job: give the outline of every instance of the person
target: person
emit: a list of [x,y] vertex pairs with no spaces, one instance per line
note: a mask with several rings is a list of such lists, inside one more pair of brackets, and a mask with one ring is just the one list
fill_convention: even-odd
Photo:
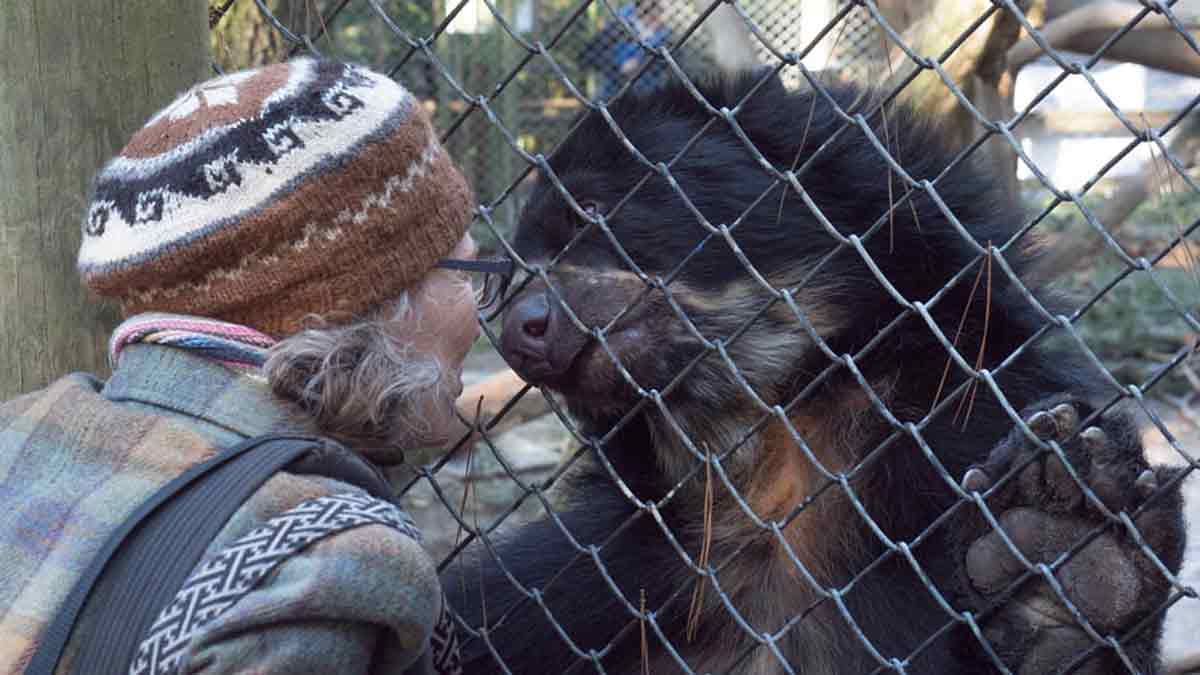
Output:
[[[653,58],[638,41],[653,49],[669,44],[672,34],[660,0],[638,0],[638,2],[619,7],[616,18],[609,21],[586,43],[581,51],[582,62],[596,69],[601,80],[597,98],[606,101],[611,99],[626,81],[635,76],[646,60]],[[653,92],[670,77],[669,66],[658,58],[633,82],[632,89],[638,92]]]
[[[264,433],[313,434],[333,439],[379,467],[404,461],[403,448],[437,446],[465,429],[453,413],[463,360],[479,332],[472,281],[453,269],[474,258],[471,189],[444,150],[419,102],[398,83],[362,67],[322,59],[304,58],[202,82],[151,118],[98,174],[87,210],[78,265],[84,283],[99,295],[119,302],[125,319],[110,337],[111,379],[76,373],[0,406],[0,564],[0,673],[23,672],[49,621],[108,534],[156,489],[219,450]],[[388,503],[392,522],[337,530],[291,553],[223,612],[160,644],[171,668],[132,666],[130,673],[454,672],[438,575],[409,519]],[[290,468],[271,477],[237,511],[206,549],[206,561],[291,509],[324,496],[364,492],[335,478]],[[74,635],[96,618],[90,602],[82,610]],[[58,672],[72,672],[73,636]]]

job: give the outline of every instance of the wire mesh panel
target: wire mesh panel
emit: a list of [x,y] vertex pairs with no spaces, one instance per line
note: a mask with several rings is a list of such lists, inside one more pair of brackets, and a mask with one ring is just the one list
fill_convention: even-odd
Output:
[[[501,2],[465,0],[425,12],[373,0],[322,4],[318,29],[293,32],[260,0],[256,4],[294,49],[370,60],[424,97],[450,150],[477,186],[477,232],[494,255],[516,261],[502,319],[483,323],[487,337],[528,384],[454,448],[399,481],[412,507],[439,510],[447,527],[433,536],[469,672],[1059,672],[1145,672],[1157,667],[1157,637],[1166,610],[1197,595],[1178,575],[1183,544],[1179,487],[1196,466],[1195,449],[1179,444],[1148,401],[1151,390],[1189,368],[1195,342],[1176,344],[1152,373],[1114,376],[1082,327],[1107,297],[1138,281],[1151,289],[1183,332],[1200,334],[1200,286],[1166,280],[1164,261],[1191,260],[1200,221],[1193,212],[1155,241],[1132,247],[1098,217],[1095,200],[1115,164],[1146,145],[1184,198],[1200,196],[1193,163],[1171,139],[1195,121],[1200,96],[1151,125],[1114,106],[1091,71],[1121,37],[1148,26],[1200,56],[1193,18],[1168,1],[1144,1],[1089,55],[1062,52],[1040,29],[1039,2],[925,3],[932,16],[906,24],[897,3],[871,2]],[[1045,95],[1069,77],[1085,81],[1129,135],[1119,153],[1094,159],[1093,177],[1077,190],[1063,189],[1038,167],[1017,137]],[[1082,297],[1062,297],[1049,288],[1038,244],[1066,209],[1103,242],[1096,257],[1114,270]],[[551,408],[566,449],[532,471],[493,430],[529,399]],[[1024,109],[1012,109],[1011,77],[1001,57],[1020,40],[1029,41],[1062,70]],[[1174,469],[1149,464],[1134,425],[1122,411],[1144,414],[1173,451]],[[354,52],[346,24],[387,33],[384,53]],[[743,44],[754,67],[721,77],[729,44]],[[1017,185],[1018,163],[1035,177]]]

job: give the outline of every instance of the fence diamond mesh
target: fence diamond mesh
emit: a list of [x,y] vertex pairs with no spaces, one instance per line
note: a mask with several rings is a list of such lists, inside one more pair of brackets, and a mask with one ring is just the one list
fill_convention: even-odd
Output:
[[[336,34],[349,6],[391,36],[386,54],[366,55],[426,100],[449,151],[474,181],[479,199],[475,229],[494,255],[511,258],[518,270],[505,300],[512,305],[536,290],[565,334],[576,333],[629,399],[598,426],[570,398],[526,384],[493,415],[464,420],[474,429],[452,452],[397,479],[410,506],[439,510],[452,531],[438,551],[464,652],[494,663],[481,671],[525,672],[505,660],[507,631],[533,615],[545,623],[546,664],[565,652],[568,672],[632,672],[624,658],[631,649],[638,672],[927,672],[950,638],[977,655],[976,665],[1006,672],[1071,672],[1094,658],[1134,673],[1149,667],[1143,637],[1176,602],[1196,602],[1196,591],[1181,581],[1168,510],[1197,460],[1160,421],[1146,397],[1168,375],[1187,369],[1194,345],[1179,346],[1149,375],[1133,381],[1113,375],[1078,326],[1113,289],[1142,278],[1161,293],[1175,320],[1200,335],[1198,302],[1162,280],[1159,262],[1191,251],[1200,220],[1184,222],[1152,246],[1133,250],[1098,217],[1092,197],[1121,159],[1146,146],[1184,194],[1200,195],[1193,163],[1163,140],[1196,117],[1200,94],[1156,126],[1130,118],[1097,81],[1094,70],[1113,45],[1144,22],[1157,22],[1199,55],[1195,36],[1170,0],[1145,0],[1099,49],[1082,56],[1053,49],[1024,2],[959,3],[940,41],[924,43],[879,2],[700,1],[450,2],[425,25],[404,24],[393,4],[373,0],[324,3],[318,31],[295,31],[263,0],[253,2],[294,51],[340,55]],[[1091,178],[1073,190],[1054,183],[1016,137],[1041,100],[1068,78],[1082,78],[1129,135],[1123,149],[1097,161]],[[1020,256],[1065,204],[1096,234],[1115,273],[1068,309],[1046,301]],[[960,61],[1007,30],[1027,35],[1062,71],[1021,109],[999,110],[978,90],[986,65],[964,74]],[[1035,177],[1019,190],[1038,196],[1003,239],[980,238],[978,224],[965,219],[959,174],[1020,163]],[[930,295],[912,297],[879,252],[892,250],[898,220],[952,233],[967,256]],[[1089,406],[1049,402],[1040,414],[1008,389],[1028,358],[1048,343],[1075,354],[1099,387]],[[753,103],[778,83],[824,111],[823,134],[788,161],[754,142]],[[927,149],[897,147],[888,116],[932,96],[955,106],[966,130],[932,175],[916,167]],[[815,292],[850,297],[827,279],[850,262],[864,273],[854,283],[875,285],[894,312],[874,318],[871,334],[853,343],[833,339],[812,301]],[[888,189],[886,208],[850,229],[839,220],[864,213],[831,205],[815,172],[850,146],[885,170],[875,178]],[[675,82],[702,116],[666,155],[640,146],[621,103]],[[756,172],[733,215],[715,220],[706,212],[713,196],[694,192],[688,153],[707,152],[713,134],[743,153]],[[750,237],[766,203],[783,215],[785,201],[825,242],[783,286]],[[548,405],[568,437],[562,456],[529,473],[492,431],[531,398]],[[1145,414],[1178,456],[1181,470],[1108,472],[1117,433],[1101,421],[1122,406]],[[596,205],[557,153],[581,134],[602,132],[622,156],[622,190]],[[906,383],[881,379],[873,363],[911,337],[916,325],[937,350],[924,356],[938,388],[929,409],[915,410],[894,396]],[[993,288],[1036,320],[1028,333],[984,361],[984,347],[947,317],[978,301],[988,320]],[[631,354],[620,329],[650,305],[697,347],[684,354],[659,354],[670,376],[654,380]],[[670,262],[624,236],[649,185],[688,217],[671,226],[693,234]],[[716,105],[700,81],[723,66],[712,25],[723,18],[742,25],[758,68]],[[739,389],[737,433],[711,433],[678,398],[699,377]],[[885,429],[848,462],[832,461],[825,448],[819,416],[837,417],[839,404],[858,408]],[[1000,462],[985,448],[962,469],[941,445],[946,419],[967,430],[982,428],[990,423],[1015,430],[1000,446],[1023,449]],[[538,200],[552,200],[579,226],[542,257],[513,231],[523,208],[540,208]],[[1137,611],[1114,621],[1080,585],[1122,584],[1109,575],[1087,576],[1072,561],[1106,569],[1113,559],[1139,576]],[[595,532],[572,498],[572,474],[591,465],[628,513]],[[609,267],[594,269],[592,283],[626,289],[601,319],[562,284],[589,246],[602,246]],[[643,575],[668,587],[639,586],[615,554],[634,531],[670,553],[682,575]],[[1068,522],[1028,515],[1041,533],[1065,531],[1053,551],[1037,550],[1010,508],[1033,480],[1051,493],[1047,514],[1088,512]],[[677,452],[644,465],[671,484],[648,495],[623,446],[649,416],[656,420],[652,440]],[[852,549],[875,552],[845,569],[821,569],[795,542],[842,538],[851,529],[865,538]],[[767,435],[794,449],[793,464],[769,463],[768,472],[804,467],[805,481],[769,480],[781,491],[759,490],[762,439]],[[878,469],[901,454],[931,481],[879,496]],[[761,326],[793,325],[789,340],[807,343],[801,364],[773,361]],[[973,595],[952,590],[964,574],[981,587],[970,560],[984,550],[1004,563],[994,586]],[[856,596],[869,592],[882,612],[903,614],[909,604],[929,607],[907,636],[881,634],[905,623],[866,616]],[[701,294],[692,274],[716,248],[725,254],[722,292]],[[543,552],[533,540],[516,561],[503,543],[529,523],[566,553]],[[489,575],[505,587],[498,595],[455,600],[454,582]],[[885,568],[918,578],[924,596],[896,596],[874,576]],[[927,522],[901,528],[906,503],[928,502],[934,492],[945,508]],[[738,324],[717,336],[694,308],[717,301]],[[781,393],[762,389],[763,369],[794,369],[803,380]],[[592,605],[616,606],[602,631],[587,626]],[[950,528],[975,528],[960,550],[944,550]],[[1065,628],[1073,637],[1047,653],[1042,632]],[[488,341],[511,354],[498,322],[483,323]],[[852,647],[855,655],[823,652],[813,636]],[[530,557],[549,568],[532,580],[521,570]],[[1008,630],[1019,615],[1031,622],[1015,644]],[[783,564],[792,590],[765,581]],[[585,566],[590,586],[563,588]],[[730,414],[718,399],[706,408],[713,419]],[[867,94],[844,88],[847,81],[877,85]],[[990,395],[994,408],[971,412],[976,400]],[[806,134],[813,121],[800,116],[793,133]],[[680,512],[696,532],[673,530]],[[961,560],[965,571],[946,570],[944,560]],[[484,479],[506,486],[488,492]]]

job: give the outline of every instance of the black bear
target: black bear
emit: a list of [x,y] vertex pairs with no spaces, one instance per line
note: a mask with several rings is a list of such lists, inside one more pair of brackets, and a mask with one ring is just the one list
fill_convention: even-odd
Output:
[[522,269],[506,299],[501,346],[506,359],[525,380],[561,393],[586,445],[583,460],[564,478],[552,515],[494,537],[444,573],[445,591],[458,618],[466,673],[944,673],[1156,670],[1163,612],[1182,556],[1183,533],[1177,471],[1147,465],[1134,424],[1110,404],[1117,397],[1074,343],[1055,330],[1061,305],[1036,274],[1037,249],[1015,202],[985,171],[941,146],[935,124],[850,86],[791,93],[774,79],[749,74],[690,87],[679,83],[593,111],[541,171],[511,243]]

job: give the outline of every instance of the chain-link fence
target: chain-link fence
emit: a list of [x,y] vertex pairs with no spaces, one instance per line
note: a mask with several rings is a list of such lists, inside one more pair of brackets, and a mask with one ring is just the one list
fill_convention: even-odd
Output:
[[[657,0],[625,5],[594,3],[582,8],[561,0],[448,3],[438,1],[431,3],[309,3],[288,2],[286,10],[262,2],[270,31],[254,37],[272,56],[304,50],[303,36],[307,36],[314,48],[385,69],[430,105],[440,123],[452,124],[469,108],[460,91],[485,93],[520,65],[511,81],[491,97],[490,106],[517,134],[515,139],[526,152],[546,152],[561,141],[572,120],[584,107],[566,86],[567,81],[584,94],[602,101],[638,74],[634,90],[649,90],[667,78],[664,62],[649,58],[644,48],[672,45],[676,61],[689,72],[703,72],[714,68],[712,38],[708,31],[697,29],[698,7],[684,0]],[[507,188],[505,178],[518,168],[504,140],[481,116],[467,115],[447,140],[458,162],[470,176],[479,194],[489,201]],[[822,66],[863,81],[878,75],[881,40],[863,7],[846,6],[846,15],[821,51]],[[795,27],[823,22],[843,0],[831,0],[815,18],[805,17],[803,3],[757,0],[743,5],[769,41],[751,45],[759,61],[768,62],[771,48],[796,53],[810,37]],[[389,41],[379,33],[395,27],[412,36],[433,36],[435,18],[441,25],[429,49],[406,53],[404,41]],[[524,60],[523,48],[538,35],[558,32],[553,49],[555,66],[542,59]],[[519,191],[515,198],[499,201],[507,223],[514,220],[522,199]],[[213,6],[214,24],[239,6],[226,0]],[[780,73],[790,86],[799,86],[802,78],[797,70]]]
[[[550,389],[521,388],[451,453],[398,479],[411,508],[441,512],[445,533],[432,533],[470,672],[952,672],[1152,669],[1154,637],[1168,608],[1197,596],[1179,577],[1178,487],[1198,464],[1148,403],[1149,393],[1170,375],[1188,371],[1195,341],[1178,343],[1153,372],[1133,380],[1111,374],[1081,325],[1118,290],[1136,282],[1151,289],[1183,334],[1200,334],[1200,286],[1165,280],[1167,261],[1195,275],[1197,215],[1132,248],[1105,221],[1095,200],[1115,164],[1142,146],[1185,198],[1200,197],[1194,158],[1173,141],[1199,113],[1200,95],[1152,126],[1114,106],[1092,71],[1122,37],[1149,26],[1200,56],[1193,17],[1166,0],[1144,0],[1088,55],[1061,52],[1028,1],[926,3],[938,16],[904,27],[885,2],[526,2],[465,0],[406,23],[390,3],[346,0],[325,6],[318,31],[297,32],[254,1],[294,50],[354,56],[394,75],[426,99],[451,154],[466,168],[480,196],[476,229],[494,252],[517,262],[505,330],[525,331],[536,344],[501,336],[499,323],[484,324],[489,340]],[[1039,102],[1066,78],[1084,79],[1130,136],[1118,153],[1094,159],[1092,179],[1069,191],[1041,171],[1016,136]],[[1062,306],[1047,300],[1030,242],[1050,230],[1066,208],[1102,243],[1094,258],[1113,270],[1088,296]],[[532,472],[491,430],[532,397],[550,407],[568,442]],[[987,58],[1027,40],[1062,70],[1025,108],[1012,110],[1010,76]],[[759,67],[736,87],[697,84],[723,65],[713,21],[734,17]],[[1146,415],[1182,470],[1149,468],[1129,427],[1110,420],[1120,406]],[[615,399],[529,363],[553,355],[546,334],[575,348],[569,378],[603,373]],[[337,31],[349,12],[389,37],[386,54],[355,53]],[[522,211],[575,224],[555,238],[545,222],[513,238]],[[675,98],[639,110],[633,100],[664,88]],[[953,146],[941,160],[929,147],[902,147],[916,138]],[[939,246],[926,255],[893,256],[898,246]],[[799,236],[822,240],[781,263]],[[687,117],[689,134],[672,137],[671,115]],[[688,338],[681,354],[664,351],[674,333]],[[823,170],[856,166],[870,174],[829,176]],[[954,118],[934,134],[921,120]],[[844,87],[847,80],[879,85],[869,92]],[[1035,180],[1015,186],[1018,162]],[[763,112],[755,97],[781,105]]]

